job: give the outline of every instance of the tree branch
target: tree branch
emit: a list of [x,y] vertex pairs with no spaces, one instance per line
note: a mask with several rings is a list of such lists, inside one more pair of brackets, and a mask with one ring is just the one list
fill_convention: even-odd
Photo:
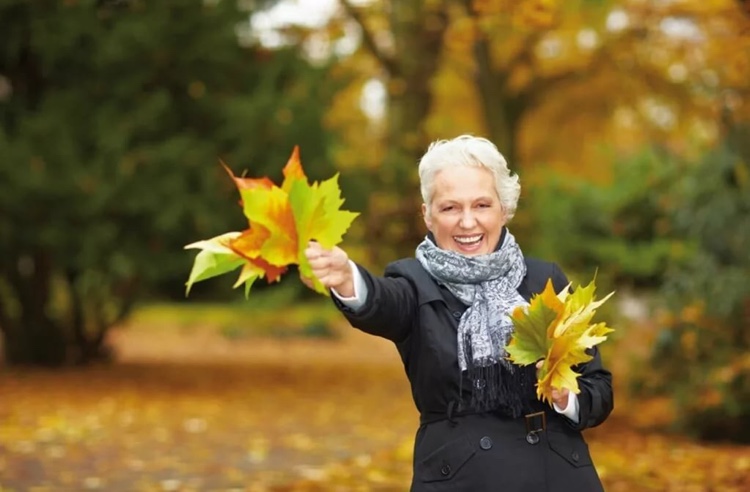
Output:
[[385,53],[377,44],[375,40],[375,36],[365,23],[364,16],[347,0],[340,0],[342,5],[348,16],[352,18],[360,27],[362,34],[362,41],[366,49],[376,58],[383,68],[390,75],[394,77],[400,76],[401,72],[400,68],[395,58]]
[[[633,68],[620,67],[617,61],[616,53],[632,50],[632,44],[640,43],[647,40],[648,33],[639,25],[634,27],[612,39],[603,41],[602,45],[597,48],[584,63],[576,64],[565,70],[546,76],[537,73],[533,79],[532,83],[522,89],[521,93],[533,104],[539,96],[551,93],[555,88],[563,85],[582,81],[593,76],[603,70],[610,68],[616,72],[620,72],[626,77],[633,75],[644,80],[653,93],[666,93],[675,92],[681,94],[687,90],[687,86],[683,84],[677,84],[670,81],[653,67],[633,61]],[[529,60],[533,69],[538,69],[532,56]]]

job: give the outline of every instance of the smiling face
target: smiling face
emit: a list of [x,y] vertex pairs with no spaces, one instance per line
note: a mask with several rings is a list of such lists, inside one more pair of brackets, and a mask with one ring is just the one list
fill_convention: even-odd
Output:
[[502,229],[506,222],[506,215],[502,209],[496,189],[493,174],[484,167],[456,166],[441,170],[434,176],[431,206],[423,205],[423,212],[427,228],[433,233],[438,247],[470,256],[487,254],[495,251]]

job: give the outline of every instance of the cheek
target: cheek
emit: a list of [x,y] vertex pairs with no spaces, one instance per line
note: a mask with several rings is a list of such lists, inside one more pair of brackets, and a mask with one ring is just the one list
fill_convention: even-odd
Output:
[[505,216],[503,215],[499,217],[498,216],[496,211],[489,212],[481,218],[481,222],[484,227],[488,229],[501,229],[505,224]]
[[503,214],[503,215],[499,220],[497,223],[498,230],[505,226],[507,221],[506,218],[505,214]]
[[431,230],[435,235],[451,235],[456,221],[451,219],[450,217],[440,217],[432,221],[432,225]]

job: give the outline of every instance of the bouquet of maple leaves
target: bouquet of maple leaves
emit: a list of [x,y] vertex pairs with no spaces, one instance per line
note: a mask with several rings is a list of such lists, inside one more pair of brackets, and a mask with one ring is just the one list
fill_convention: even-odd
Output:
[[227,273],[242,268],[234,287],[244,284],[246,297],[256,279],[265,277],[269,283],[278,281],[291,264],[297,264],[301,275],[312,283],[316,291],[327,295],[327,291],[314,276],[304,253],[309,241],[314,240],[326,248],[332,248],[341,242],[345,233],[358,214],[340,209],[343,202],[338,184],[338,173],[326,181],[310,183],[303,170],[299,155],[299,149],[296,145],[283,171],[284,178],[281,187],[275,185],[268,177],[256,178],[237,177],[226,164],[222,165],[239,190],[241,206],[249,227],[243,231],[231,232],[187,245],[184,249],[199,249],[186,285],[186,295],[194,283]]
[[614,331],[603,322],[592,323],[596,310],[613,295],[613,292],[598,301],[595,297],[596,283],[592,280],[587,286],[578,288],[571,293],[569,285],[556,295],[552,282],[548,281],[544,290],[532,298],[529,306],[518,306],[511,315],[514,326],[514,333],[506,349],[510,360],[517,365],[529,365],[544,359],[538,373],[537,396],[540,400],[550,402],[553,388],[566,388],[577,395],[580,391],[577,379],[579,374],[572,370],[574,366],[590,361],[593,357],[586,351],[607,339],[607,334]]

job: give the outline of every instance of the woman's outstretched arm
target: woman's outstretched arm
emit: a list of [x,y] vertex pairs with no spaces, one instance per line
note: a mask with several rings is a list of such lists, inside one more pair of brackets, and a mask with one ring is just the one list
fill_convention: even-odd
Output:
[[384,277],[373,275],[364,268],[350,261],[345,251],[337,247],[327,250],[316,243],[311,243],[305,252],[314,274],[324,286],[331,290],[334,303],[340,309],[351,325],[365,332],[391,340],[397,343],[403,341],[410,333],[417,310],[416,294],[413,285],[404,277],[396,276],[387,268]]

